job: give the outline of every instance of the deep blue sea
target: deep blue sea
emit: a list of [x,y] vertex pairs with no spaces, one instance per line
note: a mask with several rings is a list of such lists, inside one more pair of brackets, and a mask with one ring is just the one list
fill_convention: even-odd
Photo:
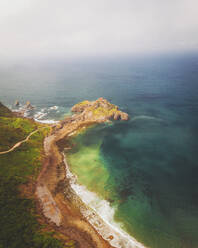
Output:
[[130,114],[131,119],[127,122],[115,122],[111,125],[101,125],[90,129],[71,140],[75,148],[67,154],[69,163],[73,173],[77,174],[79,182],[108,201],[115,210],[114,218],[128,233],[146,246],[152,248],[198,248],[198,242],[198,55],[189,54],[181,55],[175,55],[147,56],[97,59],[83,59],[76,61],[54,61],[38,63],[28,61],[24,65],[0,66],[0,100],[11,108],[17,98],[22,104],[29,100],[36,108],[33,116],[41,120],[51,119],[56,120],[63,118],[68,113],[71,106],[78,102],[87,99],[92,101],[102,96],[120,107],[120,109]]

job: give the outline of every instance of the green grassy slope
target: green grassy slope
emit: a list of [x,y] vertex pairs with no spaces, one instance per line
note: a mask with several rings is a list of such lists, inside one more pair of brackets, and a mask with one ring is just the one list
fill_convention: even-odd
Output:
[[[71,247],[63,244],[53,237],[52,233],[48,233],[41,231],[42,227],[37,221],[35,209],[35,202],[29,191],[30,197],[20,189],[27,188],[30,183],[34,185],[35,180],[41,167],[41,163],[43,148],[43,140],[50,128],[45,128],[34,134],[28,142],[24,143],[15,150],[7,154],[0,155],[0,248],[50,248]],[[10,110],[9,110],[0,103],[0,152],[10,148],[18,141],[23,139],[32,131],[38,128],[39,125],[31,120],[15,117]]]

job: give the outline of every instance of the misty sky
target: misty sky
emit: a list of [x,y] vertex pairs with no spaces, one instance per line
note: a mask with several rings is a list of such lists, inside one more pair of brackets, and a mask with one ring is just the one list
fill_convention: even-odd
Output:
[[198,0],[69,0],[0,0],[0,59],[13,59],[29,57],[61,57],[65,58],[75,56],[90,56],[118,54],[128,54],[150,52],[187,51],[198,50]]

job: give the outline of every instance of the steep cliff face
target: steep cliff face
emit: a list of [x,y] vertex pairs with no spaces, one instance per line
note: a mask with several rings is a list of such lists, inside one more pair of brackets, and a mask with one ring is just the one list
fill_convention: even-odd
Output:
[[0,102],[0,116],[5,117],[10,117],[14,116],[12,112],[10,111],[12,110],[10,110]]
[[120,111],[116,105],[112,104],[105,99],[104,98],[100,98],[95,101],[86,101],[88,100],[79,103],[73,106],[71,110],[76,113],[76,114],[75,118],[82,119],[80,120],[95,121],[101,121],[101,122],[109,120],[123,120],[125,121],[129,119],[129,118],[128,114],[121,111]]

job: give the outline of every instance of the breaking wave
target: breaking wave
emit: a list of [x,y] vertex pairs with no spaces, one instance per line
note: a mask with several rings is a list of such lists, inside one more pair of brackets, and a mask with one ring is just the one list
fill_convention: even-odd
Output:
[[117,248],[147,248],[142,244],[140,243],[124,231],[123,232],[121,224],[114,221],[114,216],[116,208],[111,207],[109,202],[97,196],[97,194],[90,191],[84,186],[77,183],[77,177],[72,174],[67,163],[65,154],[63,152],[66,171],[66,176],[70,181],[71,187],[74,191],[80,198],[88,208],[84,208],[80,209],[82,214],[104,239],[108,241],[111,245]]

